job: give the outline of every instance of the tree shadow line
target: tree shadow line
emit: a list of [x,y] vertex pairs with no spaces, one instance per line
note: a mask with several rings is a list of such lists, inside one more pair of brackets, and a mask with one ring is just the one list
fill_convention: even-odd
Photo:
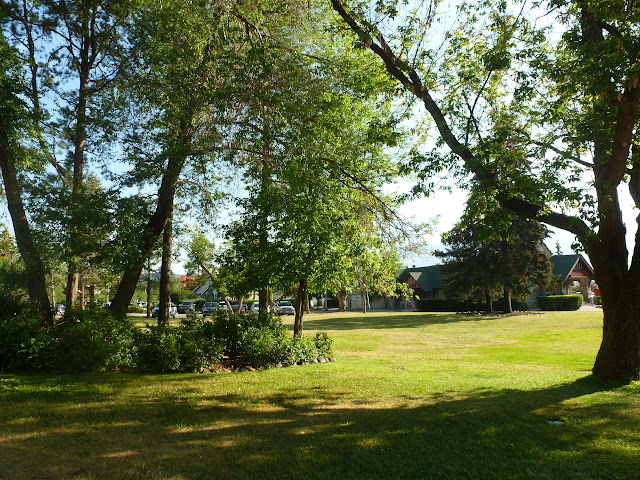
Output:
[[[13,462],[4,468],[8,478],[20,479],[53,478],[166,478],[194,479],[294,478],[324,479],[401,478],[558,478],[558,472],[590,472],[591,478],[608,478],[613,471],[621,478],[640,467],[638,453],[608,452],[601,441],[616,435],[638,442],[638,419],[627,414],[628,404],[622,399],[601,404],[562,405],[565,401],[615,388],[590,376],[568,383],[537,390],[481,390],[463,397],[443,394],[423,398],[402,397],[393,405],[381,405],[368,401],[344,403],[342,396],[320,387],[301,392],[293,387],[261,398],[236,392],[191,397],[181,384],[193,383],[193,392],[201,392],[216,376],[159,377],[159,382],[172,382],[163,394],[151,399],[142,392],[128,405],[94,397],[103,387],[98,383],[75,396],[64,396],[54,403],[45,397],[34,413],[32,403],[25,415],[36,416],[37,434],[30,433],[28,424],[17,422],[3,427],[1,450]],[[21,395],[8,392],[2,404],[22,401]],[[116,383],[113,395],[128,387],[126,379],[123,384]]]

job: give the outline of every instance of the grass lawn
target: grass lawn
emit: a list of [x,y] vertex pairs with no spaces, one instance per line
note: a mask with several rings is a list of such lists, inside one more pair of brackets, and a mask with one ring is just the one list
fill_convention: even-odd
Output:
[[624,386],[596,380],[589,376],[601,336],[602,312],[561,312],[538,316],[484,318],[425,313],[313,314],[306,317],[306,333],[325,329],[333,338],[337,362],[255,372],[148,376],[136,375],[0,375],[0,478],[15,479],[500,479],[635,479],[640,477],[640,382]]

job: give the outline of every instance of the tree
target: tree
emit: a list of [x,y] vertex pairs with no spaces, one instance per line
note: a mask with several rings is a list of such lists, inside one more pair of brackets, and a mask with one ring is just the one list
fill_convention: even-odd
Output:
[[[109,115],[102,107],[100,98],[118,75],[121,56],[121,29],[128,12],[128,2],[102,2],[94,0],[75,0],[62,2],[46,0],[37,3],[16,1],[7,2],[10,21],[10,30],[25,59],[29,88],[25,93],[31,104],[35,145],[34,150],[55,169],[66,197],[64,212],[69,217],[65,223],[71,228],[69,237],[74,240],[65,246],[68,269],[66,305],[75,305],[79,293],[83,296],[83,289],[79,289],[84,252],[75,250],[76,246],[83,245],[92,234],[85,231],[86,185],[88,160],[96,153],[100,129],[110,129]],[[60,163],[57,159],[56,148],[66,148],[67,157]]]
[[[386,36],[381,30],[385,22],[371,20],[359,2],[349,7],[345,1],[331,0],[332,6],[365,46],[381,59],[391,76],[398,80],[406,91],[421,102],[435,123],[441,143],[449,148],[452,155],[423,157],[423,177],[428,177],[437,169],[456,167],[503,207],[521,217],[533,219],[575,234],[590,256],[601,291],[604,315],[603,340],[592,371],[603,378],[628,380],[639,377],[640,364],[640,242],[636,242],[630,265],[617,188],[626,183],[637,207],[640,203],[640,169],[635,146],[640,98],[639,65],[640,40],[634,9],[623,2],[614,8],[609,0],[548,2],[549,9],[556,14],[564,34],[560,37],[537,30],[526,19],[526,9],[511,13],[506,2],[480,4],[468,12],[465,35],[452,35],[457,42],[449,52],[453,62],[440,64],[423,36],[435,16],[422,17],[412,10],[404,23],[395,2],[377,2],[378,16],[388,15],[398,29]],[[575,181],[585,174],[593,175],[593,190],[587,191]],[[439,72],[456,80],[445,85],[438,83]],[[582,215],[567,214],[567,207],[579,207]],[[461,64],[463,58],[470,68],[456,70],[449,67]]]
[[26,106],[19,96],[25,89],[20,77],[20,64],[15,50],[9,46],[3,34],[0,38],[0,168],[9,212],[11,216],[18,250],[24,263],[28,280],[28,289],[30,300],[38,305],[42,322],[51,321],[52,313],[46,287],[44,265],[37,251],[31,228],[28,221],[21,195],[22,191],[18,178],[18,166],[25,157],[21,142],[28,127],[28,115]]
[[[238,97],[238,110],[228,131],[231,161],[245,168],[249,195],[240,200],[241,218],[228,232],[235,252],[234,258],[243,262],[250,287],[261,292],[259,308],[266,308],[266,287],[289,289],[296,287],[294,334],[302,333],[304,308],[309,291],[326,291],[344,269],[335,267],[349,262],[344,258],[353,251],[352,244],[358,243],[366,224],[371,221],[371,213],[389,216],[390,207],[381,199],[380,186],[394,174],[394,167],[385,156],[383,145],[398,142],[396,124],[382,98],[388,82],[375,63],[365,61],[360,52],[350,50],[342,45],[325,45],[317,32],[311,37],[319,43],[299,45],[297,38],[291,38],[291,51],[268,45],[258,45],[247,54],[258,59],[241,72],[253,87],[246,96]],[[369,71],[372,76],[362,76],[362,71]]]
[[[172,214],[177,185],[184,167],[189,162],[216,160],[212,153],[219,148],[218,128],[231,101],[244,86],[232,82],[234,73],[246,59],[242,53],[253,37],[263,37],[261,28],[290,10],[294,4],[266,1],[251,5],[213,0],[196,4],[189,1],[176,0],[164,2],[142,2],[129,27],[130,43],[128,73],[122,87],[127,94],[125,106],[131,109],[136,121],[127,136],[129,159],[133,165],[128,179],[135,184],[160,179],[155,210],[134,241],[139,254],[131,258],[125,270],[112,304],[112,310],[122,312],[128,305],[143,267],[144,260]],[[182,18],[182,22],[176,23],[175,18]]]
[[442,258],[444,262],[440,269],[443,275],[447,291],[455,296],[466,297],[484,296],[488,311],[493,311],[492,298],[495,292],[503,290],[506,311],[512,313],[511,297],[525,295],[529,287],[550,285],[553,281],[551,264],[549,258],[540,248],[547,233],[547,229],[536,221],[518,218],[513,219],[505,232],[487,230],[481,218],[475,218],[467,212],[463,220],[444,236],[443,243],[446,247],[445,251],[436,252],[436,256]]

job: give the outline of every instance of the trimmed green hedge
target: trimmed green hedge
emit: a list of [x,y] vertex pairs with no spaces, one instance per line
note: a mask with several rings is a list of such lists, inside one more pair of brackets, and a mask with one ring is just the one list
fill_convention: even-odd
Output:
[[541,310],[554,311],[571,311],[578,310],[583,304],[583,299],[582,295],[554,295],[552,296],[541,296],[537,297],[538,304]]
[[[477,301],[466,300],[462,300],[454,298],[428,298],[426,299],[420,299],[416,301],[416,310],[424,312],[446,312],[469,311],[486,311],[486,303]],[[526,302],[518,301],[512,298],[512,306],[513,310],[524,311],[528,309]],[[503,298],[493,301],[493,307],[494,311],[505,311],[505,302]]]

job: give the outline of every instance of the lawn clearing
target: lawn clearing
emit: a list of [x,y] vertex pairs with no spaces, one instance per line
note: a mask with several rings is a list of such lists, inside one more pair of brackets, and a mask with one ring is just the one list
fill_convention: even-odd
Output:
[[19,479],[459,479],[638,478],[640,462],[640,383],[624,386],[600,382],[589,375],[601,338],[602,312],[559,312],[544,315],[495,318],[423,313],[315,314],[306,316],[305,333],[325,329],[333,338],[337,362],[245,373],[195,374],[146,376],[138,375],[0,375],[0,478]]

